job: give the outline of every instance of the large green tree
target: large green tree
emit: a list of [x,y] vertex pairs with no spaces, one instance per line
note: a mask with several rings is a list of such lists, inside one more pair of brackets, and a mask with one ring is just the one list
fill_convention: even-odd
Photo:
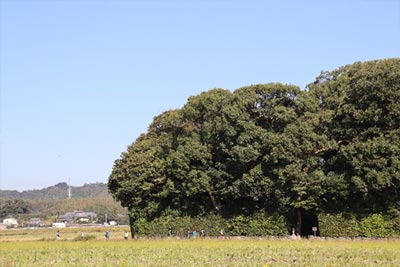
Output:
[[384,211],[388,209],[399,210],[400,164],[400,108],[400,59],[388,59],[348,65],[330,72],[324,72],[302,92],[297,86],[276,83],[247,86],[231,92],[223,89],[214,89],[189,98],[186,104],[180,109],[166,112],[154,118],[147,132],[141,135],[116,162],[109,179],[109,188],[114,197],[129,209],[132,221],[138,218],[152,219],[163,214],[196,216],[213,212],[226,216],[238,214],[248,215],[261,210],[295,215],[296,233],[301,234],[303,215],[309,213],[347,211],[368,213]]
[[327,113],[329,118],[325,124],[333,144],[320,151],[326,162],[324,168],[337,181],[346,181],[346,187],[340,186],[342,193],[337,200],[330,206],[336,209],[360,212],[378,212],[385,211],[390,208],[400,209],[400,175],[400,86],[400,59],[386,59],[353,64],[345,66],[331,72],[323,72],[314,83],[309,85],[309,93],[318,103],[321,112]]

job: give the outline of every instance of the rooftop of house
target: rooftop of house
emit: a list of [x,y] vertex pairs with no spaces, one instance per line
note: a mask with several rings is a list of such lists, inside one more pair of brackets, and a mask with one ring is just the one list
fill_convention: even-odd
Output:
[[97,217],[97,214],[93,212],[73,211],[75,212],[68,212],[64,214],[59,216],[59,220],[72,220],[82,218],[93,218]]

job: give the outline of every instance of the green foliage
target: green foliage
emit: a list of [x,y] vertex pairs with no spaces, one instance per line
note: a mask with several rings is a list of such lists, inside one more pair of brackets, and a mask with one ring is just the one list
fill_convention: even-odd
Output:
[[389,216],[385,216],[381,214],[371,214],[367,216],[357,218],[355,215],[341,214],[320,214],[319,218],[320,230],[321,236],[332,237],[361,237],[376,238],[399,237],[400,235],[400,226],[399,228],[400,217],[393,218]]
[[175,236],[186,237],[189,231],[190,235],[194,229],[199,233],[201,229],[205,229],[207,236],[215,236],[219,235],[220,230],[226,228],[226,222],[219,216],[211,215],[205,218],[199,217],[194,217],[186,216],[182,217],[162,216],[155,219],[151,221],[147,221],[144,219],[140,219],[136,221],[135,226],[138,230],[138,235],[141,236],[166,237],[170,228],[172,231],[172,235]]
[[19,199],[10,199],[0,198],[0,219],[9,216],[15,216],[21,214],[25,214],[29,213],[32,208],[25,200]]
[[395,233],[393,227],[393,222],[389,219],[380,214],[373,214],[369,216],[362,219],[360,223],[360,232],[363,236],[368,237],[388,237],[394,235],[400,235],[400,231],[399,233]]
[[287,222],[283,216],[278,215],[270,216],[266,216],[262,214],[257,214],[251,217],[239,215],[231,218],[224,218],[218,215],[210,215],[198,217],[183,216],[185,217],[162,216],[150,221],[145,220],[144,218],[138,219],[135,223],[135,227],[139,231],[136,233],[140,236],[167,237],[170,228],[173,236],[187,237],[189,231],[190,236],[195,229],[199,234],[202,229],[205,231],[206,236],[219,236],[222,229],[227,236],[284,236],[288,234],[288,229]]
[[[301,234],[302,219],[305,213],[329,213],[348,212],[358,215],[380,213],[399,210],[400,192],[400,59],[386,59],[348,65],[329,72],[324,72],[303,92],[297,86],[278,83],[250,85],[231,92],[223,89],[214,89],[189,98],[186,104],[180,109],[168,111],[154,118],[146,133],[142,135],[116,160],[108,182],[109,189],[114,198],[129,209],[132,223],[136,222],[138,232],[143,221],[157,222],[157,218],[173,213],[180,218],[194,218],[216,214],[233,220],[226,221],[226,231],[239,235],[251,233],[248,228],[250,217],[260,212],[272,214],[277,212],[290,218],[293,211],[296,216],[296,233]],[[333,231],[332,235],[341,234],[352,236],[376,234],[365,225],[357,223],[358,230],[353,230],[353,222],[345,220],[343,229]],[[367,219],[366,224],[375,223],[379,218]],[[158,232],[147,228],[145,232]]]
[[288,230],[289,226],[287,221],[285,217],[281,215],[275,214],[271,216],[265,216],[259,213],[254,215],[255,216],[250,217],[247,228],[248,228],[248,236],[286,236],[289,232]]
[[[400,176],[400,146],[400,115],[400,108],[398,104],[400,100],[400,59],[388,59],[365,62],[359,62],[345,66],[331,72],[324,72],[314,83],[309,85],[309,93],[313,96],[318,106],[327,116],[325,123],[326,132],[334,144],[321,153],[325,161],[324,168],[325,172],[330,172],[342,180],[342,194],[326,195],[334,197],[336,209],[340,208],[363,213],[384,212],[399,201]],[[352,203],[351,208],[345,203]]]
[[360,236],[359,223],[356,218],[352,215],[344,214],[319,214],[319,227],[320,235],[326,237],[356,237]]

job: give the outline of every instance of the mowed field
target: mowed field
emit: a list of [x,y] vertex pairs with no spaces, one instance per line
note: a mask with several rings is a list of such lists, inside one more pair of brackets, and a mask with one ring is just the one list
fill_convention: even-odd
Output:
[[[123,234],[128,228],[100,228],[69,228],[61,229],[61,240],[55,240],[56,229],[6,230],[0,231],[0,266],[165,266],[299,266],[400,266],[400,240],[356,240],[334,239],[304,239],[300,240],[261,238],[234,238],[218,239],[214,238],[180,239],[173,238],[167,239],[150,239],[142,238],[131,240],[123,240]],[[72,241],[82,233],[96,236],[96,240],[82,241]],[[105,230],[110,230],[110,240],[105,240],[104,235]]]

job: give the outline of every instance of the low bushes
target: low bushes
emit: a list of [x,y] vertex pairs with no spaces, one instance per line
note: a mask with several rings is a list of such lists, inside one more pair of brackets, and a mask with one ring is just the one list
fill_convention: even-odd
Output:
[[[207,216],[199,217],[180,216],[167,215],[159,217],[151,221],[140,219],[134,223],[135,235],[153,237],[164,237],[168,236],[170,231],[172,236],[188,237],[195,229],[199,235],[202,228],[207,236],[219,236],[222,229],[225,235],[232,236],[286,236],[290,234],[288,229],[292,228],[284,216],[275,214],[273,215],[267,215],[259,213],[252,216],[247,216],[241,215],[228,218],[223,218],[222,216],[211,214]],[[387,215],[377,214],[372,214],[363,216],[351,214],[341,213],[339,214],[319,214],[318,218],[320,235],[326,237],[348,237],[352,238],[359,237],[377,238],[400,237],[400,217],[392,217]]]
[[95,240],[96,238],[96,236],[94,235],[81,235],[79,236],[74,238],[73,241],[84,241]]
[[136,221],[134,226],[136,233],[141,236],[147,236],[162,237],[167,236],[170,229],[173,236],[179,236],[184,237],[196,230],[199,234],[202,229],[205,231],[205,235],[210,236],[219,236],[222,229],[226,235],[233,236],[283,236],[288,234],[287,220],[282,216],[278,215],[268,216],[260,214],[248,217],[244,216],[236,216],[231,218],[225,219],[220,216],[211,214],[207,216],[191,218],[187,216],[183,217],[163,216],[147,222],[145,219],[140,219]]
[[375,237],[379,238],[394,237],[400,237],[400,217],[393,218],[386,215],[378,214],[372,214],[364,216],[357,216],[350,214],[319,214],[319,220],[320,232],[321,236],[332,237],[366,237],[371,238]]

